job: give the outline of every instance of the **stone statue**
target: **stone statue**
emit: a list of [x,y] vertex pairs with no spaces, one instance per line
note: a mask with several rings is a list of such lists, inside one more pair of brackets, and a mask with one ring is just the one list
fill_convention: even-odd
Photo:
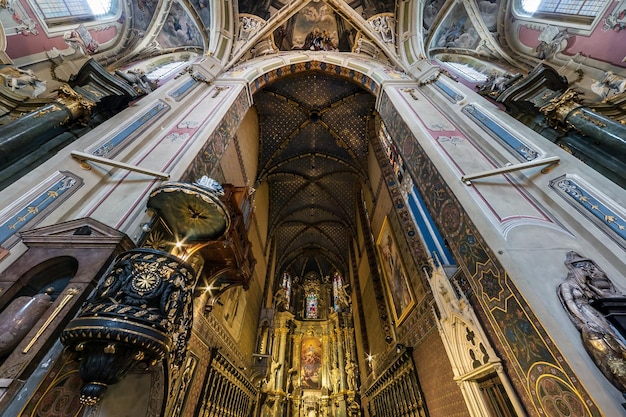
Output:
[[281,363],[277,361],[272,361],[270,368],[269,378],[267,382],[267,388],[268,390],[272,390],[276,389],[275,385],[276,381],[276,375],[277,371],[281,368]]
[[493,98],[497,98],[501,94],[512,84],[521,78],[521,74],[513,75],[506,73],[499,73],[494,71],[489,73],[484,83],[476,86],[478,93],[484,96],[488,96]]
[[338,393],[339,392],[340,372],[339,368],[335,367],[333,367],[330,373],[330,376],[332,385],[332,389],[334,393]]
[[341,285],[338,289],[337,299],[337,303],[338,311],[349,311],[350,309],[351,301],[351,297],[348,293],[346,287],[347,286]]
[[590,304],[593,300],[604,298],[623,297],[606,275],[592,260],[582,257],[577,253],[571,250],[566,257],[565,264],[569,270],[566,279],[558,286],[558,295],[561,302],[572,322],[581,333],[583,345],[598,367],[611,382],[623,392],[626,392],[626,346],[605,317]]
[[220,196],[224,196],[224,188],[219,182],[214,179],[207,176],[203,176],[195,183],[207,189]]
[[285,288],[281,286],[276,292],[273,297],[274,308],[279,311],[285,311],[287,308],[287,294]]
[[346,379],[348,387],[348,390],[353,391],[357,390],[356,389],[356,366],[349,356],[348,356],[345,367]]
[[39,79],[37,77],[31,69],[25,69],[9,67],[2,70],[0,74],[4,80],[5,86],[10,87],[12,91],[25,89],[23,94],[26,94],[32,97],[36,97],[46,91],[46,82]]
[[607,98],[610,95],[614,95],[621,94],[626,92],[626,79],[619,76],[615,74],[611,71],[606,71],[604,75],[603,79],[595,82],[590,86],[592,91],[597,94],[603,99]]

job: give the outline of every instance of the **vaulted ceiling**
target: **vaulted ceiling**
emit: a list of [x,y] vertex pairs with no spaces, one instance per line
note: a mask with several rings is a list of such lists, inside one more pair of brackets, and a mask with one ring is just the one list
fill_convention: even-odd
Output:
[[299,277],[310,271],[315,271],[321,276],[328,275],[332,269],[347,270],[348,245],[356,233],[355,209],[360,188],[367,184],[367,124],[374,107],[374,96],[353,82],[318,72],[306,72],[281,79],[257,92],[254,97],[260,120],[260,146],[258,182],[266,181],[270,184],[269,233],[276,240],[279,271],[288,270]]

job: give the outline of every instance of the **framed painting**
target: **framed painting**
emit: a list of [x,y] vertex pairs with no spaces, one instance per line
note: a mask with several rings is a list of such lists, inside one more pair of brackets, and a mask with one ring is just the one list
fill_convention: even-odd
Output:
[[301,359],[300,380],[300,384],[303,389],[321,389],[322,355],[322,344],[320,338],[310,337],[304,337],[301,342]]
[[398,248],[397,242],[387,216],[384,221],[376,243],[376,245],[381,263],[381,268],[383,271],[386,290],[391,304],[391,308],[396,326],[398,326],[407,316],[415,304],[415,299],[407,273]]

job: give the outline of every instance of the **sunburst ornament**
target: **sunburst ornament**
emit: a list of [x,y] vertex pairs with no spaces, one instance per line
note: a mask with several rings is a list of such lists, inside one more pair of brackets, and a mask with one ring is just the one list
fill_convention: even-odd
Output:
[[133,277],[131,281],[131,287],[141,296],[155,289],[160,285],[161,281],[160,275],[158,269],[160,264],[152,263],[145,264],[135,263],[134,268],[132,273]]
[[224,234],[228,229],[231,220],[225,205],[220,199],[224,192],[220,184],[209,178],[204,178],[193,184],[177,182],[168,182],[158,187],[151,192],[147,206],[159,213],[169,227],[174,231],[179,239],[188,243],[200,243],[212,240]]

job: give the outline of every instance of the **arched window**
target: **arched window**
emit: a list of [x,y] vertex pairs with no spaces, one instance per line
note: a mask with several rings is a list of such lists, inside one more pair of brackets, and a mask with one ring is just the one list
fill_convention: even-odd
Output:
[[344,287],[343,277],[337,270],[333,274],[332,289],[333,287],[333,297],[334,307],[335,311],[339,311],[342,307],[342,302],[345,304],[346,300],[341,301],[343,296],[345,299],[346,290]]
[[312,292],[308,292],[306,296],[305,317],[307,319],[315,319],[319,318],[319,304],[318,295]]
[[516,10],[519,14],[526,15],[532,15],[533,17],[562,20],[564,17],[569,18],[574,21],[579,20],[587,20],[592,19],[599,15],[607,4],[606,0],[519,0]]
[[117,0],[31,0],[46,21],[54,21],[58,19],[65,21],[71,18],[72,22],[93,20],[112,16],[116,14],[118,2]]

